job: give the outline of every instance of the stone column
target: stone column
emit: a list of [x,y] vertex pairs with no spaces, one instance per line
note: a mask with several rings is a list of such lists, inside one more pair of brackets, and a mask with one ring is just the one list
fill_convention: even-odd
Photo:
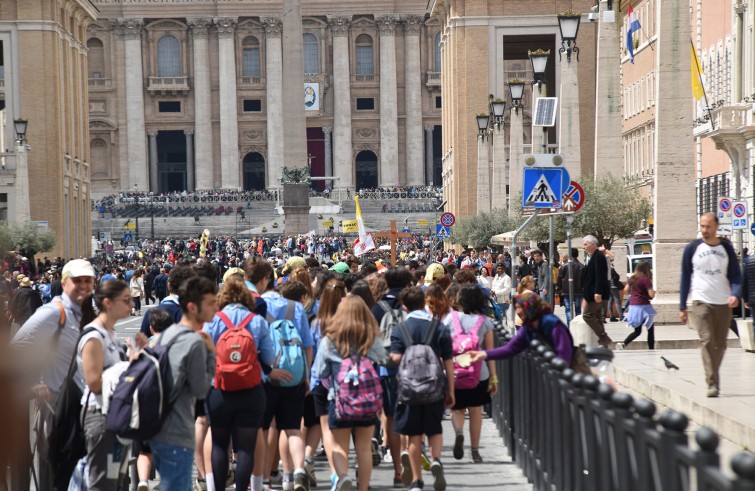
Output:
[[478,135],[477,184],[477,213],[491,212],[490,189],[490,174],[489,151],[489,142]]
[[265,29],[266,37],[265,41],[266,49],[266,77],[267,83],[266,87],[267,121],[267,187],[277,189],[280,183],[281,171],[284,161],[283,110],[282,106],[283,94],[282,81],[283,77],[282,66],[282,45],[281,41],[282,23],[280,17],[267,16],[260,19]]
[[[558,136],[559,152],[564,157],[564,164],[572,180],[578,181],[581,175],[581,158],[579,93],[578,74],[579,63],[576,58],[576,54],[572,54],[572,58],[569,62],[563,53],[560,65],[561,83],[560,87]],[[622,147],[617,145],[616,150]]]
[[[333,131],[333,127],[324,127],[322,128],[324,135],[324,173],[326,177],[333,177],[332,145],[331,140],[331,136]],[[326,187],[330,186],[331,190],[334,186],[334,181],[326,181]]]
[[149,177],[150,181],[148,189],[153,192],[159,192],[158,172],[159,166],[157,144],[156,138],[158,133],[154,131],[149,131],[147,132],[149,144]]
[[143,74],[141,34],[143,25],[143,19],[125,18],[117,20],[117,32],[125,37],[126,118],[127,122],[126,135],[126,143],[129,172],[129,182],[120,184],[123,189],[130,189],[135,184],[141,189],[145,190],[149,189],[147,180],[150,174],[148,169],[144,144],[145,127],[144,106],[144,78]]
[[522,191],[522,178],[521,155],[523,152],[523,118],[522,109],[517,110],[512,110],[510,114],[510,133],[509,156],[509,188],[507,204],[508,204],[508,214],[513,217],[519,213],[514,210],[518,209],[515,200],[521,200],[520,194]]
[[194,131],[188,130],[184,131],[186,143],[186,171],[187,175],[186,186],[186,190],[192,192],[195,190],[195,171],[194,148]]
[[437,185],[434,181],[434,166],[433,137],[434,125],[428,124],[424,125],[425,135],[425,185]]
[[[601,0],[599,4],[600,8],[598,23],[596,93],[594,174],[597,176],[610,173],[617,177],[623,176],[624,170],[623,153],[616,150],[622,148],[622,122],[621,91],[620,87],[621,77],[620,72],[616,68],[616,60],[620,58],[619,48],[620,14],[616,11],[607,11],[607,0]],[[603,20],[610,20],[613,13],[613,22],[607,22]]]
[[490,190],[490,203],[491,209],[505,209],[506,205],[506,185],[508,181],[506,173],[505,133],[503,124],[499,125],[494,125],[493,129],[492,142],[493,152],[491,169]]
[[691,30],[688,0],[665,0],[656,3],[656,20],[658,27],[658,41],[655,46],[657,72],[656,76],[655,141],[656,162],[654,171],[653,202],[654,236],[654,281],[658,293],[653,303],[658,313],[656,323],[678,322],[679,283],[681,271],[681,259],[684,248],[688,242],[696,237],[697,225],[695,193],[678,191],[695,189],[694,148],[692,144],[692,111],[678,110],[689,106],[689,76],[691,65],[689,42]]
[[302,0],[283,0],[282,32],[283,36],[282,43],[283,52],[287,55],[283,58],[283,72],[282,85],[284,97],[283,102],[283,127],[285,132],[284,139],[284,165],[291,167],[304,167],[308,161],[306,123],[306,118],[303,93],[304,89],[303,40],[301,6]]
[[379,103],[380,115],[380,186],[394,186],[407,184],[399,182],[398,151],[397,95],[396,72],[396,60],[395,35],[397,16],[393,15],[385,15],[375,17],[380,33],[379,49],[380,75],[380,99]]
[[353,188],[353,158],[351,113],[350,68],[349,27],[352,17],[342,16],[329,16],[328,20],[333,37],[333,69],[334,125],[333,134],[335,149],[333,157],[333,166],[335,174],[341,179],[333,184],[339,188]]
[[15,209],[13,214],[8,216],[10,222],[22,226],[31,220],[30,207],[30,195],[28,165],[28,156],[26,143],[15,142],[15,171],[13,192]]
[[[532,146],[531,153],[546,153],[547,149],[543,149],[544,139],[543,128],[537,127],[533,125],[531,129],[532,133],[531,142],[532,140]],[[532,121],[534,124],[534,112],[536,107],[537,99],[547,96],[547,86],[543,82],[541,89],[539,89],[537,84],[532,85],[532,110],[533,116]]]
[[211,120],[211,93],[209,63],[208,31],[213,21],[208,18],[196,18],[187,20],[193,36],[193,79],[194,85],[193,90],[195,118],[195,150],[194,171],[196,190],[202,191],[214,188],[213,130]]
[[417,16],[403,16],[405,45],[404,49],[405,67],[404,76],[405,86],[404,90],[405,100],[405,128],[406,134],[405,145],[407,185],[412,186],[424,184],[423,171],[421,164],[423,158],[422,153],[422,81],[420,61],[420,33],[425,17]]
[[218,59],[219,71],[220,136],[221,189],[237,190],[240,186],[240,174],[238,132],[238,113],[236,88],[237,84],[236,69],[235,36],[238,17],[215,17],[214,21],[218,34],[219,55]]

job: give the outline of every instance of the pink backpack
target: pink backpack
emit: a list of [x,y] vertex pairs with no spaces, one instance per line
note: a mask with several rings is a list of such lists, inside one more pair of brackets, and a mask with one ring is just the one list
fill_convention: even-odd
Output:
[[487,317],[483,315],[479,315],[476,323],[469,331],[465,333],[461,325],[457,311],[452,311],[453,329],[452,336],[454,359],[455,387],[459,389],[472,389],[478,386],[481,374],[482,361],[479,361],[466,367],[460,367],[456,361],[457,356],[469,351],[475,351],[479,349],[479,341],[480,343],[479,330]]
[[364,356],[354,355],[344,359],[335,378],[335,408],[336,418],[341,421],[364,421],[376,418],[382,406],[382,388],[379,377],[371,361]]

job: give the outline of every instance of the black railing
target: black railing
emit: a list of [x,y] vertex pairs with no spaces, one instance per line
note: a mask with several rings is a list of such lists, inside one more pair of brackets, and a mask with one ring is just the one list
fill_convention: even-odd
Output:
[[[710,428],[702,427],[695,434],[698,450],[689,447],[687,434],[688,418],[682,413],[666,410],[657,417],[655,403],[646,399],[635,399],[627,393],[615,391],[612,386],[594,376],[578,374],[538,341],[533,341],[530,349],[515,358],[496,363],[501,389],[493,399],[492,416],[512,457],[537,491],[736,491],[755,490],[755,455],[743,451],[732,457],[731,466],[735,476],[732,480],[722,472],[718,451],[719,436]],[[510,339],[510,335],[498,333],[497,344],[504,344]]]

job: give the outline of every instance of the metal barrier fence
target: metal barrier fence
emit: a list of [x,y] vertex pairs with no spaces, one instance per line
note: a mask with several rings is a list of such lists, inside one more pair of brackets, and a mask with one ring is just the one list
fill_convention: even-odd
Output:
[[[730,462],[735,476],[732,480],[722,472],[718,451],[719,436],[710,428],[702,427],[695,434],[698,450],[689,447],[687,433],[688,417],[682,413],[666,410],[657,417],[655,403],[646,399],[635,399],[627,393],[617,391],[594,376],[577,374],[536,339],[530,349],[515,358],[497,363],[497,373],[502,387],[493,399],[492,416],[512,457],[537,491],[736,491],[755,490],[755,454],[740,451]],[[511,339],[511,335],[498,333],[496,342],[500,345]]]

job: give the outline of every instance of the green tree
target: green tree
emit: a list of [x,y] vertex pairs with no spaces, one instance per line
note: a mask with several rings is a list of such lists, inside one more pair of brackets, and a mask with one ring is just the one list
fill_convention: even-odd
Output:
[[482,248],[494,245],[491,241],[492,236],[514,230],[521,224],[521,219],[517,217],[509,217],[506,211],[501,209],[496,209],[489,213],[480,213],[476,215],[460,218],[452,228],[452,238],[453,242],[476,248]]
[[[525,240],[532,240],[537,242],[539,248],[547,253],[549,241],[549,219],[547,215],[539,216],[532,220],[526,229],[522,231],[521,238]],[[566,221],[564,215],[556,215],[554,218],[554,239],[555,245],[566,241]],[[526,217],[522,205],[522,196],[520,193],[513,205],[517,215],[522,217],[520,222],[523,222]]]
[[14,248],[14,244],[12,236],[12,230],[8,223],[0,220],[0,258],[4,257],[11,252]]
[[16,226],[11,228],[11,235],[14,248],[19,251],[22,255],[29,258],[31,263],[34,263],[33,258],[37,253],[51,250],[54,246],[56,241],[56,236],[54,231],[48,229],[44,231],[39,230],[36,224],[29,222],[21,226]]
[[621,179],[609,174],[593,180],[585,180],[581,183],[585,191],[586,196],[585,203],[580,211],[576,213],[573,228],[575,236],[595,235],[609,250],[617,239],[631,237],[641,226],[642,221],[648,218],[651,209],[649,201],[634,190],[626,187]]

